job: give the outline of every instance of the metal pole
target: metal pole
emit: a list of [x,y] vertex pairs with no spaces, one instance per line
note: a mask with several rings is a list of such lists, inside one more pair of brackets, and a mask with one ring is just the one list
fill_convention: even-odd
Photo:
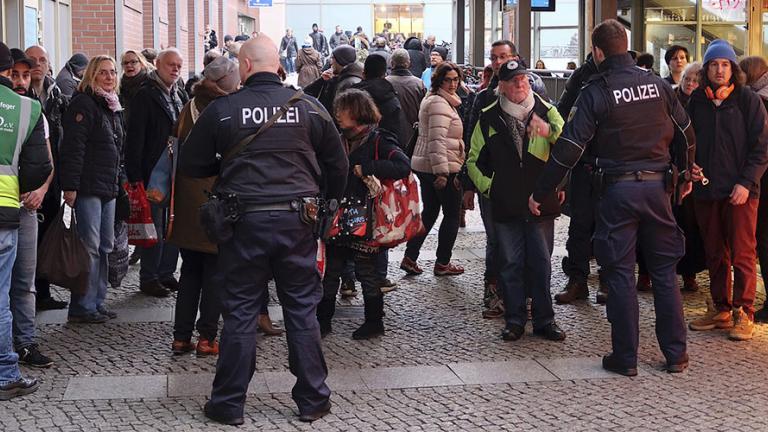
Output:
[[454,18],[454,27],[456,34],[454,55],[457,63],[465,63],[465,30],[466,28],[465,13],[466,4],[465,0],[456,0],[456,6]]

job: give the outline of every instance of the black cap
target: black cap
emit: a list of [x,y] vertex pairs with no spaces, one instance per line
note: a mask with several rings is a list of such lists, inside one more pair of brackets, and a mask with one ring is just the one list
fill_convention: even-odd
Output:
[[505,81],[510,79],[518,75],[528,74],[528,69],[524,66],[522,62],[515,60],[511,60],[505,64],[501,66],[501,67],[498,73],[499,80]]
[[6,44],[0,41],[0,71],[4,71],[9,69],[13,67],[14,61],[10,50]]
[[19,63],[23,63],[27,65],[31,70],[37,66],[37,62],[33,59],[26,56],[25,52],[17,48],[14,48],[10,50],[12,57],[14,61],[14,65]]
[[443,60],[447,60],[448,55],[448,51],[445,47],[439,46],[435,46],[431,51],[431,52],[435,52],[439,54]]
[[85,54],[81,53],[76,53],[69,59],[68,63],[78,72],[83,70],[87,68],[88,62],[88,58]]

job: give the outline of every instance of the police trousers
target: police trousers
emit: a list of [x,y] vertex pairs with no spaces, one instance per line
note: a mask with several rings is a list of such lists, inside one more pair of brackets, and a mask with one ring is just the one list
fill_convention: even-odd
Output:
[[684,254],[685,239],[673,216],[669,194],[665,190],[663,181],[625,181],[606,186],[597,206],[596,227],[593,242],[595,255],[602,270],[601,279],[608,289],[607,314],[612,330],[611,338],[614,356],[622,367],[636,367],[639,338],[639,311],[634,270],[636,258],[636,248],[639,241],[652,282],[656,320],[656,334],[661,350],[668,362],[676,362],[682,359],[686,352],[686,327],[683,314],[681,294],[677,287],[675,269],[678,262]]
[[270,275],[274,276],[278,297],[283,308],[287,338],[289,371],[298,379],[292,390],[292,396],[301,413],[312,413],[324,408],[330,397],[330,390],[326,384],[327,368],[322,350],[319,326],[316,316],[316,309],[322,295],[320,275],[317,269],[317,244],[310,226],[301,222],[297,212],[284,211],[244,213],[234,227],[234,236],[229,242],[219,245],[219,271],[223,274],[224,282],[220,297],[224,322],[221,336],[220,353],[209,406],[217,413],[225,417],[242,417],[247,389],[255,371],[257,320],[263,304],[269,297],[264,295]]

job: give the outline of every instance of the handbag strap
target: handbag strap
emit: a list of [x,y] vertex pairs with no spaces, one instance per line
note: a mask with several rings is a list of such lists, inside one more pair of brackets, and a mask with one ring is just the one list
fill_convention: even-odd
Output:
[[235,146],[227,150],[222,156],[221,163],[222,167],[228,162],[240,153],[261,134],[263,133],[276,123],[287,111],[290,107],[300,100],[301,100],[304,94],[302,90],[298,90],[286,103],[281,106],[279,110],[268,119],[266,123],[262,126],[254,133],[245,137]]

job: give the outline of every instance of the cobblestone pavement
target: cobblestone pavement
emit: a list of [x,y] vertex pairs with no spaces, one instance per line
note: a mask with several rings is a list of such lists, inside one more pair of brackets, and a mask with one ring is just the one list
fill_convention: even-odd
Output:
[[[655,340],[652,294],[640,293],[641,322],[640,375],[631,379],[599,372],[599,358],[610,349],[609,329],[604,308],[591,302],[555,307],[557,320],[569,335],[563,343],[547,342],[530,334],[514,344],[500,341],[501,321],[481,319],[483,260],[477,257],[485,242],[477,212],[469,213],[469,228],[461,233],[455,249],[458,256],[475,258],[457,260],[468,272],[456,278],[436,278],[430,274],[406,278],[398,267],[398,249],[391,254],[390,275],[400,287],[385,297],[387,335],[374,341],[352,341],[350,334],[362,320],[361,299],[342,302],[333,333],[324,340],[324,349],[332,377],[333,413],[311,425],[299,424],[289,390],[292,377],[288,374],[285,338],[260,338],[254,383],[247,402],[245,430],[446,430],[596,430],[688,431],[693,430],[768,430],[768,331],[761,325],[752,342],[730,343],[723,332],[689,332],[690,370],[674,377],[659,370],[663,360]],[[132,319],[93,326],[53,323],[38,326],[41,349],[57,361],[51,369],[23,371],[42,380],[41,389],[33,395],[0,403],[0,431],[75,431],[226,430],[206,420],[201,413],[216,359],[170,355],[173,299],[153,299],[137,293],[138,271],[134,266],[121,287],[110,291],[107,305]],[[556,252],[553,258],[553,295],[567,283],[560,270],[568,219],[564,218],[557,223]],[[685,293],[686,316],[690,319],[705,309],[705,293]],[[432,267],[437,236],[431,235],[424,245],[423,267]],[[145,319],[135,311],[162,310],[165,318]],[[707,287],[706,274],[700,274],[700,285]],[[758,294],[764,298],[761,281]]]

